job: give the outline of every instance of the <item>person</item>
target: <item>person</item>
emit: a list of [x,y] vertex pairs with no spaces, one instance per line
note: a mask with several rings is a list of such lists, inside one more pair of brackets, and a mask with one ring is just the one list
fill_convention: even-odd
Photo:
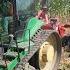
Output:
[[65,30],[64,26],[59,23],[57,18],[53,18],[55,19],[50,19],[50,23],[52,27],[52,29],[56,30],[59,34],[62,38],[63,37],[65,32]]
[[47,24],[43,26],[42,25],[42,29],[50,29],[58,31],[57,19],[53,18],[51,18],[50,21],[51,22]]
[[57,19],[55,18],[51,18],[50,20],[50,24],[52,28],[53,29],[57,31],[58,31],[58,26]]
[[48,9],[46,5],[44,5],[41,9],[40,11],[39,9],[37,16],[36,14],[36,18],[43,20],[47,25],[48,23],[48,14],[47,16]]

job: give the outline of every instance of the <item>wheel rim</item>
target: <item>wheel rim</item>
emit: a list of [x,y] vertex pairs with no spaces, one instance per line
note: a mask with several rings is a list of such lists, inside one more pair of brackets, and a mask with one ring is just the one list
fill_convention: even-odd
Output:
[[[48,67],[50,63],[50,65],[51,65],[55,55],[54,53],[54,49],[52,45],[51,46],[49,42],[44,42],[41,46],[39,53],[39,62],[40,70],[45,70],[49,70],[50,67]],[[51,52],[52,52],[52,53],[51,54]],[[48,69],[46,69],[46,68],[47,68]]]
[[[37,56],[38,54],[37,63],[38,64],[37,67],[38,65],[37,69],[44,70],[57,70],[60,60],[61,56],[61,40],[57,32],[50,30],[52,31],[49,30],[45,31],[41,30],[43,31],[39,33],[38,36],[37,36],[31,40],[33,40],[33,42],[36,42],[34,43],[40,47],[38,51],[38,53]],[[38,38],[39,36],[40,38],[41,39]],[[51,47],[48,47],[49,46]],[[43,51],[44,51],[44,52],[43,53]],[[51,52],[51,53],[50,54],[50,52]]]

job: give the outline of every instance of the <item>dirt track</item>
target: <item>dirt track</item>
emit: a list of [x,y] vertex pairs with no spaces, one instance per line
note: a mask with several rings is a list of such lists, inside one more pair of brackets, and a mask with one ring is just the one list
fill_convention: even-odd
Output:
[[[70,52],[64,51],[64,48],[62,48],[62,54],[61,59],[58,70],[70,70]],[[69,50],[70,50],[70,49],[69,48]]]

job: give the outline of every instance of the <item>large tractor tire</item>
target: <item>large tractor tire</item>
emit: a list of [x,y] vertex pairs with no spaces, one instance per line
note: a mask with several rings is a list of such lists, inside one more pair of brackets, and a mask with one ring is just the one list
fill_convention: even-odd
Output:
[[[39,50],[36,55],[38,55],[34,57],[33,60],[35,59],[35,61],[34,60],[33,63],[35,62],[36,65],[36,70],[38,66],[38,69],[43,70],[57,70],[60,60],[61,56],[61,43],[60,38],[57,32],[56,32],[52,30],[45,30],[39,29],[36,34],[32,37],[32,41],[38,46],[40,46]],[[32,63],[32,62],[31,62],[31,63]]]

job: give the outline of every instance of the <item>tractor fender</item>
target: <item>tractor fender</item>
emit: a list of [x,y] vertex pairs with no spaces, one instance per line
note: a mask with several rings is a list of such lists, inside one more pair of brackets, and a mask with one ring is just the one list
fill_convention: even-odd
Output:
[[23,40],[29,40],[29,30],[30,32],[30,40],[32,37],[37,31],[39,29],[44,25],[44,22],[43,21],[38,19],[34,17],[35,18],[31,18],[29,21],[25,30],[25,32],[23,36]]

